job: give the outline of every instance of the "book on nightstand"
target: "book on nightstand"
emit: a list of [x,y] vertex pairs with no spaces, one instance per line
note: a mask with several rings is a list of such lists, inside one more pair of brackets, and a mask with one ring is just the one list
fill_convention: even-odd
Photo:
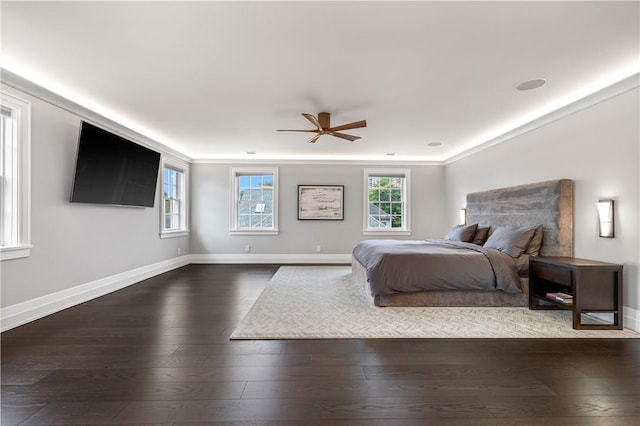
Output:
[[551,293],[546,293],[546,297],[557,302],[565,304],[572,304],[573,302],[573,296],[570,294],[565,293],[561,292],[555,292],[553,293],[549,292]]

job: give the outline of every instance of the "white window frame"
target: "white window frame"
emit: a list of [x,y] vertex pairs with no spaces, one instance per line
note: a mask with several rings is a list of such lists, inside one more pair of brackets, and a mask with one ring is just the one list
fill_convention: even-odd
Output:
[[[189,201],[188,197],[189,191],[189,169],[188,165],[171,159],[163,158],[161,170],[161,185],[159,197],[160,199],[160,238],[169,238],[180,237],[189,235],[188,209]],[[165,205],[164,188],[165,184],[164,177],[164,169],[167,168],[178,172],[179,180],[177,184],[178,199],[180,204],[179,211],[179,229],[165,229]]]
[[[27,101],[14,96],[5,92],[0,92],[0,103],[3,108],[11,109],[14,122],[13,130],[16,142],[15,146],[0,147],[5,151],[2,156],[4,164],[0,166],[10,170],[11,181],[2,180],[1,187],[3,214],[2,227],[7,221],[9,230],[12,234],[11,243],[5,246],[0,246],[0,257],[1,261],[27,257],[31,255],[31,235],[30,192],[31,188],[30,175],[31,125],[31,104]],[[10,203],[6,203],[5,196],[11,199]]]
[[[406,168],[364,168],[363,193],[363,235],[411,235],[410,216],[410,211],[411,187],[410,183],[411,175],[411,170]],[[370,176],[401,176],[404,178],[403,193],[404,200],[403,205],[403,227],[394,229],[381,229],[369,228],[369,196],[368,181]]]
[[[278,222],[278,168],[233,167],[230,170],[230,235],[279,235]],[[239,192],[238,183],[238,176],[251,175],[262,175],[271,174],[273,177],[273,225],[271,228],[239,228],[238,223],[238,196]]]

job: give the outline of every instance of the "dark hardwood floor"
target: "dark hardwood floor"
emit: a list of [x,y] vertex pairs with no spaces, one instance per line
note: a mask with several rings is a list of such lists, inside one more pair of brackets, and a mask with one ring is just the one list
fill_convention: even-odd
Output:
[[1,334],[2,425],[120,424],[296,425],[445,425],[640,425],[640,339],[595,339],[501,340],[497,339],[228,341],[228,337],[278,268],[270,265],[189,265]]

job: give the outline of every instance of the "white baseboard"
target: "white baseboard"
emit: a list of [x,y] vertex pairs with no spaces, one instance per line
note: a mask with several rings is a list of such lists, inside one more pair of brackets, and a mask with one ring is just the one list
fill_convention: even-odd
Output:
[[190,256],[186,255],[131,270],[93,281],[51,294],[0,309],[0,331],[5,331],[54,313],[128,286],[160,274],[190,264]]
[[[622,317],[623,327],[630,329],[637,332],[640,332],[640,311],[627,307],[623,307],[623,313]],[[608,323],[612,323],[613,319],[613,313],[598,313],[594,312],[592,313],[588,313],[589,316],[596,318]]]
[[[120,289],[160,274],[192,263],[197,264],[351,264],[351,254],[192,254],[171,259],[110,276],[58,292],[0,309],[0,331],[2,332],[87,301]],[[627,328],[640,332],[640,311],[629,307],[624,307],[623,314],[623,324]]]
[[623,323],[625,327],[640,333],[640,311],[629,307],[623,307]]
[[301,264],[305,263],[316,264],[351,264],[351,254],[311,254],[307,255],[285,254],[204,254],[205,255],[186,255],[110,276],[54,293],[0,309],[0,332],[8,330],[90,300],[120,289],[160,274],[192,263],[209,264]]
[[351,254],[191,254],[191,263],[202,264],[351,264]]

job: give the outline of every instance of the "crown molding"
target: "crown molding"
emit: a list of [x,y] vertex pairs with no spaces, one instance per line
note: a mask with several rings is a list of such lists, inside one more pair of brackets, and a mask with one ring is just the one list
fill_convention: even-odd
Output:
[[266,158],[246,159],[241,158],[231,159],[218,159],[194,158],[190,163],[197,164],[222,164],[239,165],[243,164],[260,165],[284,165],[288,164],[295,165],[360,165],[383,166],[418,166],[422,165],[435,166],[441,166],[445,164],[443,161],[423,160],[386,160],[364,159],[346,159],[340,158],[334,159],[330,158],[322,159],[316,159],[312,158],[308,159],[303,158],[289,159]]
[[545,126],[551,123],[618,96],[640,87],[640,73],[636,73],[620,81],[588,95],[578,100],[544,115],[525,124],[500,135],[481,144],[454,155],[444,160],[443,164],[448,165],[524,134]]
[[488,149],[590,107],[640,87],[640,73],[636,73],[624,79],[531,121],[480,144],[445,158],[436,160],[423,158],[365,159],[337,157],[315,158],[276,157],[250,158],[208,158],[187,155],[118,123],[26,79],[4,68],[0,68],[2,84],[32,96],[76,115],[85,120],[101,126],[121,136],[134,140],[144,146],[160,151],[164,154],[189,163],[200,164],[233,164],[237,165],[248,164],[282,165],[286,164],[299,165],[358,165],[445,166]]
[[83,120],[99,126],[127,139],[132,140],[144,146],[183,161],[191,162],[191,158],[183,153],[146,136],[74,102],[4,68],[0,68],[0,79],[3,85],[19,91],[64,110],[79,117]]

